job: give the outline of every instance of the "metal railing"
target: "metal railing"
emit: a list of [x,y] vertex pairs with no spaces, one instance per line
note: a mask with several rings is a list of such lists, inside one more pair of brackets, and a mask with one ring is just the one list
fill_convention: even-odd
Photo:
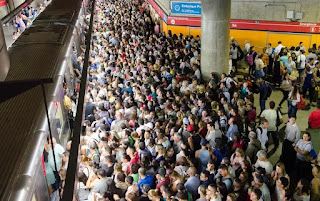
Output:
[[91,47],[91,41],[93,26],[93,21],[95,4],[95,0],[92,0],[91,12],[90,23],[87,37],[86,38],[86,48],[83,68],[81,80],[76,116],[74,124],[74,128],[71,147],[70,152],[68,167],[65,181],[64,192],[62,196],[62,201],[69,201],[73,200],[74,196],[76,176],[78,169],[78,159],[80,139],[82,131],[83,113],[84,105],[84,101],[86,90],[88,73],[89,59],[89,55]]

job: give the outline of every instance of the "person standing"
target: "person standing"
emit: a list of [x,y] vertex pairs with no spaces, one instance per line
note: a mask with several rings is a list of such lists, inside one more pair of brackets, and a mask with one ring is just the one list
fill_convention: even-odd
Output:
[[261,148],[265,150],[267,150],[268,146],[268,125],[269,127],[268,122],[266,119],[264,119],[261,121],[261,125],[256,129],[257,137],[261,144]]
[[311,162],[309,161],[310,153],[313,148],[311,140],[311,136],[309,132],[304,132],[303,135],[302,139],[299,140],[296,145],[294,149],[296,152],[296,167],[295,169],[297,177],[297,180],[304,179],[311,179],[311,173],[312,171],[311,166]]
[[238,53],[238,49],[235,43],[231,43],[231,46],[230,53],[232,56],[232,65],[235,69],[235,72],[237,72],[237,65]]
[[283,141],[282,152],[280,159],[284,164],[287,172],[290,173],[291,173],[294,167],[296,157],[296,153],[294,149],[295,146],[300,139],[300,129],[296,123],[296,118],[291,116],[287,124],[286,125],[284,143]]
[[296,117],[297,109],[297,103],[299,103],[301,99],[300,95],[298,91],[298,87],[296,86],[294,86],[289,94],[289,98],[288,99],[289,103],[288,114],[289,117]]
[[303,83],[303,88],[302,86],[303,92],[303,96],[305,99],[307,91],[309,91],[310,105],[312,105],[314,90],[313,80],[312,80],[314,76],[313,72],[312,72],[310,67],[308,65],[306,68],[306,72],[303,77],[303,81],[300,83]]
[[269,104],[269,109],[267,109],[262,112],[260,117],[263,118],[264,118],[268,121],[269,125],[267,131],[268,129],[268,136],[272,135],[274,146],[275,151],[279,145],[278,133],[278,129],[277,120],[282,121],[282,117],[279,111],[274,109],[275,107],[275,102],[273,101],[272,100]]
[[287,72],[284,76],[285,78],[282,82],[281,87],[283,95],[283,97],[279,104],[279,107],[281,110],[283,102],[287,101],[288,99],[289,94],[292,88],[292,83],[290,79],[290,77],[288,73]]
[[264,70],[263,70],[265,66],[265,65],[262,60],[263,55],[260,52],[257,57],[256,57],[254,62],[255,64],[255,81],[265,76]]
[[257,54],[255,50],[255,47],[253,46],[251,46],[250,49],[248,56],[248,57],[247,61],[249,66],[249,70],[248,74],[251,75],[255,74],[254,73],[255,67],[255,62],[254,62],[256,58]]
[[272,74],[272,67],[274,60],[274,51],[272,47],[272,44],[270,43],[268,43],[267,48],[267,53],[269,57],[269,63],[268,70],[268,74]]
[[301,82],[303,77],[306,65],[306,60],[305,51],[301,50],[300,49],[300,54],[297,59],[297,69],[299,73],[299,81]]
[[259,98],[260,102],[260,116],[261,114],[265,109],[265,105],[266,101],[270,95],[271,93],[270,91],[271,89],[262,77],[261,79],[260,77],[259,81],[260,85],[259,87],[260,93],[260,97],[259,95],[260,99]]
[[280,87],[281,79],[281,67],[282,63],[281,65],[282,62],[280,61],[280,57],[278,54],[275,58],[274,65],[273,70],[274,68],[273,78],[275,88],[276,87],[278,83]]
[[320,128],[320,101],[318,101],[317,105],[317,109],[315,111],[311,112],[311,113],[308,119],[308,123],[310,128]]

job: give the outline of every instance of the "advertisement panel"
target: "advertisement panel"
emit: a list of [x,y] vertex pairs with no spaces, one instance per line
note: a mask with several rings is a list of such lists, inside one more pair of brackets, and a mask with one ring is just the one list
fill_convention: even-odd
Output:
[[0,7],[7,5],[6,4],[6,0],[0,0]]
[[171,1],[171,10],[172,14],[189,15],[201,16],[201,2],[189,2],[175,1]]

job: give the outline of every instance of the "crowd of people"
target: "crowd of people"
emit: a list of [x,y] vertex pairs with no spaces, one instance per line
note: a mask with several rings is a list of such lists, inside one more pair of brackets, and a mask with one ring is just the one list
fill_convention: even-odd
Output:
[[[231,39],[230,64],[230,73],[218,76],[212,71],[209,81],[202,80],[200,70],[201,37],[185,36],[159,32],[159,27],[151,17],[148,3],[142,0],[97,0],[93,28],[92,49],[90,54],[88,88],[85,98],[85,128],[81,141],[80,148],[77,196],[79,200],[99,201],[103,200],[152,201],[189,201],[193,200],[202,201],[320,201],[320,154],[315,153],[309,132],[301,131],[296,122],[296,115],[305,94],[309,91],[310,103],[316,102],[314,94],[316,86],[312,84],[320,74],[318,53],[313,48],[310,54],[304,56],[303,44],[294,49],[279,46],[273,49],[270,44],[260,54],[247,42],[243,52],[235,39]],[[275,74],[275,84],[280,84],[284,97],[278,107],[274,101],[270,101],[266,109],[266,103],[274,89],[266,79],[268,74],[277,73],[280,67],[279,80]],[[285,136],[280,160],[273,166],[269,159],[271,147],[276,150],[280,144],[278,129],[281,124],[285,124]],[[249,73],[242,81],[237,80],[235,73],[242,58],[248,63]],[[317,101],[317,109],[309,116],[309,125],[313,128],[320,128],[320,102]],[[68,152],[58,149],[62,163],[58,163],[61,177],[68,162]],[[288,102],[288,122],[283,122],[281,104]],[[83,63],[81,59],[75,59],[75,73],[80,77]],[[254,101],[254,93],[259,93],[260,112],[258,115]],[[55,188],[53,179],[51,189]],[[317,57],[311,57],[313,51]],[[301,87],[303,91],[300,96]]]
[[44,2],[39,4],[39,10],[36,9],[31,6],[28,6],[22,9],[15,17],[13,21],[13,24],[16,30],[13,33],[12,38],[14,42],[22,33],[25,29],[31,25],[33,21],[37,16],[38,14],[42,12],[45,8],[51,1],[52,0],[44,0]]

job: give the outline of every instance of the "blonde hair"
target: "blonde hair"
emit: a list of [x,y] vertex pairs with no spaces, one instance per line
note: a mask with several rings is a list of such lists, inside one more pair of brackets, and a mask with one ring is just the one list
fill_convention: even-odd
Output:
[[240,157],[243,157],[245,156],[244,150],[242,148],[238,148],[234,151],[237,152],[242,156]]
[[148,196],[152,198],[154,197],[158,197],[158,194],[155,189],[152,189],[148,192]]
[[281,162],[279,162],[279,164],[278,162],[276,166],[278,166],[282,171],[283,175],[286,175],[285,165]]

